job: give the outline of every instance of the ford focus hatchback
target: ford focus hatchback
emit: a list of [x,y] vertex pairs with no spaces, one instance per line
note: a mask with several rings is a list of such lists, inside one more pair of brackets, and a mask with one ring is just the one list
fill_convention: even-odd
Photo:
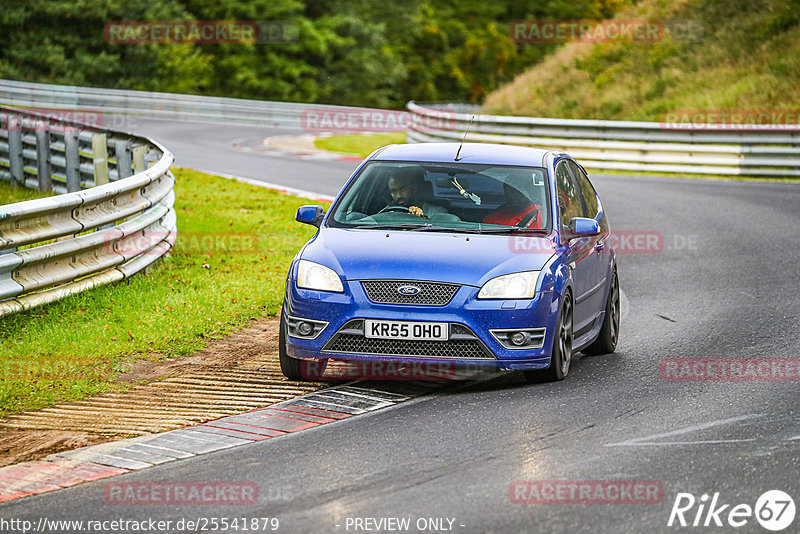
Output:
[[280,327],[279,353],[282,372],[291,379],[319,378],[328,359],[378,362],[397,365],[442,364],[502,370],[522,370],[528,381],[556,381],[568,375],[573,353],[601,354],[615,351],[619,326],[619,290],[614,252],[608,240],[610,231],[605,211],[583,168],[565,153],[525,147],[484,144],[431,143],[386,146],[373,152],[354,172],[326,214],[320,206],[300,207],[295,220],[320,228],[294,258],[287,277]]

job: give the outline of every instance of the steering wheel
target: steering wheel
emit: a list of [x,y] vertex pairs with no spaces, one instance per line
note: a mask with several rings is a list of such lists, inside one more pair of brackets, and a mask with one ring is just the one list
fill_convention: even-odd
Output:
[[409,208],[404,206],[398,205],[390,205],[383,208],[376,213],[385,213],[403,211],[407,213],[411,212],[410,211]]

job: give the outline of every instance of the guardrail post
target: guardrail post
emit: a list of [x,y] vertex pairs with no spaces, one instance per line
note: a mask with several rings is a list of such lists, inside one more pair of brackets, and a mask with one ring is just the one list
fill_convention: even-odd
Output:
[[94,178],[96,186],[103,185],[109,183],[107,144],[107,137],[105,133],[95,133],[92,137],[92,149],[94,168]]
[[24,177],[21,133],[22,127],[22,120],[20,116],[16,115],[9,115],[8,126],[9,156],[12,185],[20,187],[24,187]]
[[133,158],[133,165],[135,173],[143,172],[146,168],[145,163],[145,154],[147,151],[147,147],[142,145],[134,146],[132,150]]
[[132,162],[132,157],[131,144],[129,140],[117,140],[114,145],[115,149],[115,155],[117,163],[118,178],[120,179],[126,178],[133,175]]
[[152,167],[155,163],[159,161],[161,157],[161,154],[153,151],[148,151],[144,156],[145,164],[146,168]]
[[36,141],[37,163],[38,187],[40,191],[52,191],[52,177],[50,165],[50,142],[49,123],[42,121],[36,121],[35,132]]
[[80,168],[79,141],[78,137],[79,133],[79,129],[72,127],[67,127],[64,133],[66,169],[65,168],[67,192],[73,192],[81,190],[80,179]]

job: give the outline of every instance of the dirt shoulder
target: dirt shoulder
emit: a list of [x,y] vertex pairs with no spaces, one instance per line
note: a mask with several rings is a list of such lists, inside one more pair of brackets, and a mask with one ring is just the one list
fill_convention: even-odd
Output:
[[222,339],[213,341],[203,351],[188,357],[138,361],[131,364],[130,369],[117,378],[117,384],[129,386],[126,390],[101,394],[82,401],[61,404],[47,409],[13,415],[0,421],[0,467],[43,458],[55,453],[132,436],[178,428],[223,416],[269,405],[319,388],[319,384],[290,382],[281,375],[277,359],[278,335],[278,317],[268,317],[253,321],[249,326]]

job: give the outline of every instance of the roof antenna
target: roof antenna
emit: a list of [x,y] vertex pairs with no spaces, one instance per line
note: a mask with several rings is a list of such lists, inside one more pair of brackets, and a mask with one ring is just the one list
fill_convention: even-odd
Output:
[[456,155],[454,159],[454,161],[458,161],[461,148],[462,148],[464,141],[471,127],[471,125],[476,115],[472,115],[472,117],[465,132],[458,149]]

